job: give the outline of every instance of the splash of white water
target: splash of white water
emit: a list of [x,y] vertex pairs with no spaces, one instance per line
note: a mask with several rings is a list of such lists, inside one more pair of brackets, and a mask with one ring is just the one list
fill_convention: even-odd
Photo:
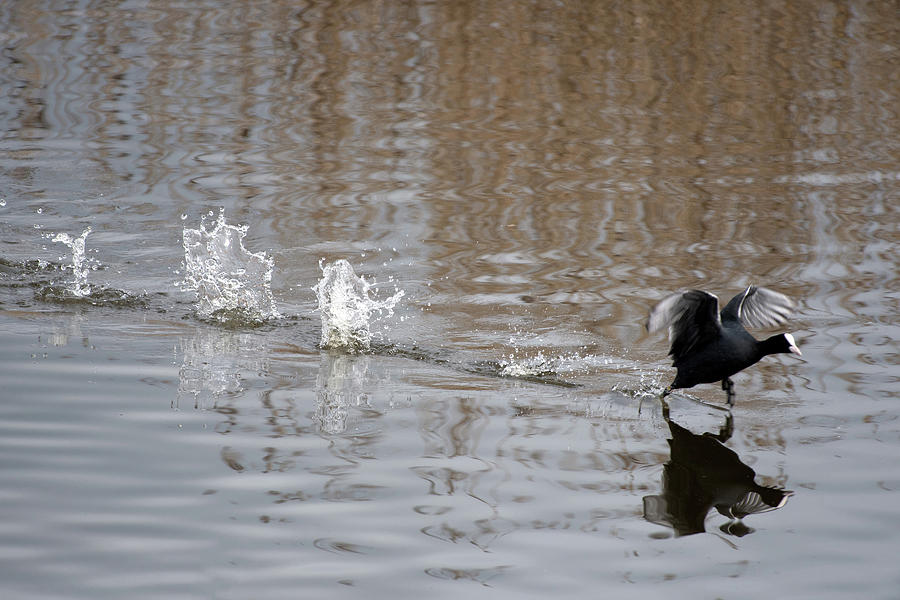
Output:
[[352,267],[348,261],[341,259],[322,267],[322,278],[313,289],[316,293],[322,322],[321,347],[342,349],[352,352],[361,352],[369,349],[373,336],[371,326],[374,321],[392,316],[394,307],[405,294],[395,287],[395,294],[381,301],[373,297],[374,283],[356,275]]
[[542,351],[535,356],[524,358],[520,358],[511,353],[507,358],[500,361],[500,375],[508,377],[538,377],[559,374],[559,365],[565,358],[561,356],[557,357],[552,357],[546,356]]
[[201,221],[199,229],[183,228],[184,261],[185,273],[183,281],[176,283],[182,290],[195,292],[197,296],[197,311],[201,318],[217,320],[223,322],[244,322],[257,323],[280,317],[270,286],[274,262],[265,252],[253,253],[244,248],[243,241],[248,229],[247,225],[235,226],[226,223],[223,209],[220,213],[213,229],[207,229],[205,221]]
[[557,354],[545,353],[542,349],[535,354],[527,355],[524,349],[520,348],[516,338],[511,338],[510,342],[513,346],[513,350],[499,361],[499,375],[506,377],[532,378],[552,378],[566,375],[583,374],[594,371],[612,372],[627,368],[628,362],[624,358],[601,354],[585,353],[583,348],[579,351],[566,352]]
[[51,238],[51,242],[63,243],[72,250],[72,265],[65,265],[61,268],[72,270],[74,279],[65,289],[75,297],[82,298],[91,294],[91,288],[87,283],[88,272],[92,269],[92,259],[86,259],[85,250],[86,237],[92,232],[91,228],[87,227],[79,237],[75,238],[66,233],[58,233]]

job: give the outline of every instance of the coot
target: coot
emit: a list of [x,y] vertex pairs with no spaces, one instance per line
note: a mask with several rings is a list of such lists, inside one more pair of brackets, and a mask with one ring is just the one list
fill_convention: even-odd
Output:
[[722,389],[726,391],[729,407],[734,403],[734,387],[730,377],[757,362],[766,355],[780,353],[792,353],[802,355],[791,333],[780,334],[758,341],[746,331],[745,325],[753,327],[769,327],[785,322],[795,305],[786,295],[764,288],[751,285],[731,299],[722,311],[718,311],[718,298],[713,294],[700,290],[687,290],[670,295],[661,301],[650,311],[646,326],[651,333],[668,326],[671,345],[669,353],[677,370],[676,379],[663,391],[663,398],[675,389],[692,387],[698,384],[721,381]]

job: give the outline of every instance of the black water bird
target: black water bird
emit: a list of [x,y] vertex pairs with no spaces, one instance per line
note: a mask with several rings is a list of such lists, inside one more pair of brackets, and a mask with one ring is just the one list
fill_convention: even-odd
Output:
[[721,381],[722,389],[726,391],[729,407],[734,403],[734,385],[730,377],[770,354],[785,353],[801,354],[792,335],[788,333],[779,334],[760,341],[747,332],[746,327],[771,327],[785,322],[794,308],[794,303],[785,295],[768,289],[751,285],[731,299],[719,313],[718,298],[713,294],[700,290],[687,290],[673,294],[663,299],[650,311],[646,326],[651,333],[668,326],[671,343],[670,354],[677,369],[676,379],[663,391],[663,398],[675,389],[689,388],[699,384]]

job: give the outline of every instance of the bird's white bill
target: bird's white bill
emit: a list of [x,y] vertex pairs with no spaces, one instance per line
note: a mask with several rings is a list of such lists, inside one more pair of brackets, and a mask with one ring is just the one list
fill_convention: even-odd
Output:
[[784,333],[785,337],[789,343],[789,351],[799,356],[803,356],[792,334],[788,333]]

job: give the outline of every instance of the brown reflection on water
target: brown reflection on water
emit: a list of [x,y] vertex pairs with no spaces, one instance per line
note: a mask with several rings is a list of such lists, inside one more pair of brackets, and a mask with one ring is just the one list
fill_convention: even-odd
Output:
[[[146,187],[166,186],[176,197],[241,198],[269,215],[280,247],[295,246],[298,230],[313,240],[376,240],[391,236],[391,226],[424,240],[439,312],[484,317],[480,306],[520,302],[523,297],[550,303],[609,301],[608,323],[634,317],[621,300],[707,280],[713,287],[741,285],[746,278],[789,285],[797,262],[811,262],[818,206],[809,198],[823,183],[856,184],[852,200],[864,208],[876,192],[896,183],[897,90],[889,44],[898,21],[889,5],[795,4],[715,5],[649,3],[617,8],[596,2],[550,9],[539,4],[336,3],[298,6],[278,2],[259,7],[173,9],[162,5],[144,15],[153,32],[133,28],[132,42],[150,42],[142,60],[117,63],[139,91],[135,108],[147,124],[130,125],[143,140]],[[132,14],[109,12],[93,24],[111,31]],[[102,36],[96,55],[115,55],[118,46]],[[101,152],[117,137],[100,125]],[[140,80],[127,74],[142,63],[148,65]]]
[[[172,199],[178,212],[198,203],[229,204],[238,215],[263,214],[272,232],[268,247],[287,248],[335,241],[398,245],[398,239],[425,243],[410,250],[434,283],[433,312],[462,318],[461,331],[472,331],[488,316],[483,306],[528,302],[609,304],[604,333],[625,343],[630,335],[615,324],[636,317],[646,303],[624,308],[627,298],[653,298],[675,286],[707,284],[726,293],[750,280],[774,283],[789,292],[799,264],[810,264],[818,236],[841,236],[840,230],[818,228],[820,222],[897,198],[898,87],[892,42],[900,35],[900,19],[890,3],[638,3],[511,4],[383,2],[200,4],[153,3],[145,10],[109,9],[100,2],[62,14],[20,2],[3,11],[16,64],[11,73],[20,120],[7,129],[24,144],[38,135],[62,142],[42,147],[45,156],[83,140],[77,159],[91,165],[95,177],[130,181],[132,194]],[[61,67],[48,53],[68,51],[76,56]],[[16,167],[12,177],[34,177]]]
[[[85,45],[65,73],[45,72],[40,49],[18,41],[23,61],[17,77],[34,89],[50,83],[80,90],[80,97],[50,112],[73,115],[73,120],[46,124],[74,134],[77,121],[91,120],[92,138],[105,141],[90,152],[114,169],[122,162],[113,150],[129,137],[139,137],[150,149],[140,158],[150,187],[187,168],[202,174],[181,181],[186,193],[232,194],[287,205],[314,197],[326,213],[313,226],[358,221],[327,213],[330,204],[352,202],[365,211],[375,198],[397,201],[403,188],[439,208],[431,227],[445,233],[461,199],[478,219],[468,219],[456,240],[490,239],[531,213],[537,238],[554,248],[581,235],[585,251],[596,241],[586,217],[562,227],[546,217],[593,214],[586,205],[605,199],[640,207],[637,218],[651,226],[654,219],[675,230],[730,237],[733,232],[702,229],[707,203],[728,206],[754,199],[756,210],[779,209],[782,202],[772,196],[772,177],[808,172],[810,165],[866,160],[870,170],[893,171],[893,142],[883,134],[897,129],[895,58],[890,49],[898,21],[891,3],[817,3],[717,4],[648,2],[621,7],[591,1],[559,7],[541,4],[346,2],[223,6],[202,2],[185,7],[153,2],[147,10],[109,10],[97,2],[83,13],[56,14],[23,4],[8,10],[10,29],[26,39]],[[117,100],[131,112],[116,114],[106,103]],[[35,106],[55,100],[38,96],[27,101]],[[508,214],[514,206],[534,207],[520,215]],[[76,23],[92,32],[82,38]],[[91,85],[80,82],[90,72]]]
[[[137,10],[90,2],[78,11],[21,2],[0,9],[9,59],[4,172],[37,196],[66,198],[115,181],[116,199],[93,202],[92,215],[117,214],[143,238],[177,228],[176,216],[224,204],[234,219],[254,219],[251,244],[283,253],[277,269],[287,285],[316,279],[315,258],[353,254],[367,274],[395,271],[412,287],[409,295],[439,321],[441,342],[501,354],[509,329],[588,336],[626,349],[645,341],[639,327],[649,303],[673,288],[703,286],[726,297],[750,281],[770,285],[798,298],[832,294],[809,307],[848,317],[855,302],[874,320],[896,313],[896,300],[861,297],[865,290],[894,289],[900,117],[894,41],[900,37],[900,19],[891,3],[594,3],[492,3],[360,2],[298,3],[277,1],[257,5],[159,2]],[[75,162],[76,182],[45,165],[54,160]],[[308,303],[309,292],[287,288],[280,296]],[[58,210],[86,216],[74,203]],[[407,262],[387,267],[388,253]],[[144,219],[167,227],[133,227]]]

